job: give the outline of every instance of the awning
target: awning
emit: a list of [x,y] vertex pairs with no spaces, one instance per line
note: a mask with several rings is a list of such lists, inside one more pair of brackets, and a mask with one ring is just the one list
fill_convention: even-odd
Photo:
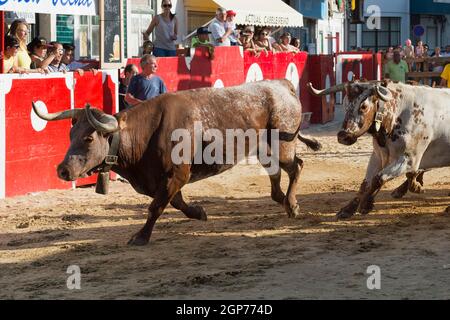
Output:
[[99,11],[98,0],[51,0],[29,1],[24,1],[0,0],[0,11],[13,11],[37,13],[79,15],[98,15]]
[[223,7],[228,10],[234,10],[237,14],[235,20],[237,24],[261,26],[292,27],[303,27],[303,15],[282,1],[280,0],[201,0],[185,0],[184,3],[186,7],[192,10],[196,8],[201,9]]

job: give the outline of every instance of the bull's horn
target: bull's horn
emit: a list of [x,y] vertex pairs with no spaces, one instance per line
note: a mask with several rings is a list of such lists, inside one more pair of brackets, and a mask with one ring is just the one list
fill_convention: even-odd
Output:
[[117,119],[113,116],[106,114],[102,114],[100,120],[100,121],[96,119],[92,113],[90,104],[87,104],[85,110],[86,110],[86,114],[89,124],[97,131],[104,133],[111,133],[117,131],[119,127]]
[[376,91],[379,98],[385,102],[387,102],[394,98],[393,97],[392,93],[386,88],[380,86],[376,86]]
[[318,90],[314,88],[311,82],[310,81],[307,85],[311,93],[317,96],[323,96],[328,95],[333,93],[345,91],[345,83],[340,84],[323,90]]
[[44,120],[48,121],[52,121],[68,119],[77,117],[77,115],[83,110],[81,109],[75,109],[67,110],[55,113],[42,113],[37,107],[34,102],[32,102],[32,106],[34,111],[38,117]]

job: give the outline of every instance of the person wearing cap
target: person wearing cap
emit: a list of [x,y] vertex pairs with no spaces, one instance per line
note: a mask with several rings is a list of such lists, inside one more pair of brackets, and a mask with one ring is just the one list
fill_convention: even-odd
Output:
[[225,27],[227,31],[228,37],[229,37],[231,46],[236,46],[240,44],[239,37],[239,32],[237,32],[236,28],[236,24],[234,23],[234,19],[236,15],[236,12],[232,10],[228,10],[227,12],[226,10],[226,20]]
[[216,12],[216,16],[208,27],[208,31],[211,32],[211,43],[215,46],[229,46],[231,45],[229,37],[229,34],[227,34],[226,25],[225,27],[226,19],[226,9],[222,8],[218,8]]
[[197,31],[196,36],[193,37],[191,41],[191,46],[192,48],[203,47],[207,47],[209,51],[210,57],[212,60],[214,56],[214,46],[210,43],[209,38],[210,31],[207,30],[209,29],[205,27],[201,27],[197,29]]
[[254,52],[255,56],[259,57],[261,50],[256,47],[253,40],[254,34],[254,27],[252,26],[246,26],[243,31],[240,35],[240,43],[242,44],[244,51]]
[[47,50],[49,46],[46,39],[43,37],[35,37],[27,46],[28,51],[30,55],[32,61],[30,67],[32,69],[42,68],[43,69],[47,69],[48,65],[53,61],[55,55],[51,54],[47,55]]

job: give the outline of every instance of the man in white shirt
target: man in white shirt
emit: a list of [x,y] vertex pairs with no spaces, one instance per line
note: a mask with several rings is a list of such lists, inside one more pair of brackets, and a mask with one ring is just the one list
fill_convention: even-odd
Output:
[[231,45],[229,37],[225,26],[226,18],[226,9],[222,8],[218,8],[216,12],[216,17],[208,27],[208,31],[211,32],[211,43],[215,46],[229,46]]

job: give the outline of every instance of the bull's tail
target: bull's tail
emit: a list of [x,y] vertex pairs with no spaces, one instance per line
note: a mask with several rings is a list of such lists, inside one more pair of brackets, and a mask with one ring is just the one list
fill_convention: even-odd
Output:
[[298,139],[307,146],[307,147],[316,152],[320,150],[321,150],[322,146],[316,139],[308,137],[308,138],[298,134]]

